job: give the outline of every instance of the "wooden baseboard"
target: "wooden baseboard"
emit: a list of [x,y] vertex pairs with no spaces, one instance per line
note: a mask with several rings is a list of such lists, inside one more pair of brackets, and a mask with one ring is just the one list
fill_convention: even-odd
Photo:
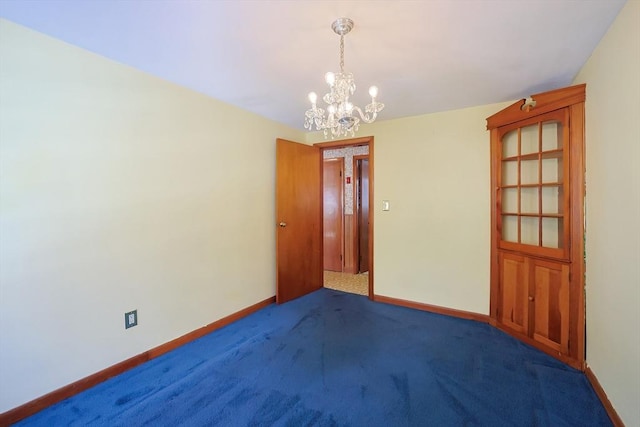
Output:
[[534,348],[580,371],[584,372],[585,368],[585,364],[583,358],[577,359],[567,356],[548,346],[526,335],[492,319],[494,321],[489,323],[501,331]]
[[104,381],[172,350],[207,334],[230,324],[259,310],[275,302],[275,296],[264,300],[180,337],[125,360],[49,393],[8,411],[0,414],[0,426],[8,426],[32,415],[50,406],[96,385]]
[[373,300],[377,302],[385,303],[435,313],[469,320],[473,320],[484,323],[489,323],[490,320],[489,316],[473,312],[466,311],[444,307],[395,298],[379,295],[374,295]]
[[624,427],[624,423],[613,407],[605,392],[603,388],[599,382],[595,374],[587,364],[585,370],[585,374],[587,378],[591,384],[598,397],[602,403],[610,419],[615,427]]

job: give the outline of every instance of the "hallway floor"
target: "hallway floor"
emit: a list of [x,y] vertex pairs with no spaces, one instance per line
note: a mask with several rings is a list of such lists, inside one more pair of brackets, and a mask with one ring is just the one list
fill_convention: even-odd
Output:
[[351,274],[340,272],[329,271],[325,270],[324,273],[324,287],[336,290],[355,294],[368,296],[368,281],[369,277],[368,272],[357,274]]

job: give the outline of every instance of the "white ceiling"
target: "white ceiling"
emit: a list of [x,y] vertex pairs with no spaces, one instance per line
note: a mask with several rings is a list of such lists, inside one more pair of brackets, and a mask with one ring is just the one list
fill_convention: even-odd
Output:
[[324,73],[339,70],[339,38],[329,27],[336,18],[345,16],[355,20],[355,29],[345,37],[345,70],[353,73],[359,87],[354,97],[355,103],[362,106],[367,103],[367,87],[375,83],[380,89],[379,101],[387,104],[379,119],[390,119],[523,98],[531,94],[569,85],[623,6],[626,0],[438,0],[406,1],[234,0],[0,0],[0,16],[14,22],[293,127],[302,128],[308,92],[325,93]]

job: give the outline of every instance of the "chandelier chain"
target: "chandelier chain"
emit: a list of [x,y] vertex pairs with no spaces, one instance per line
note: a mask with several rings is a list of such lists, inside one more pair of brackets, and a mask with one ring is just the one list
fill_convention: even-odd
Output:
[[343,73],[344,73],[344,37],[342,34],[340,37],[340,72]]

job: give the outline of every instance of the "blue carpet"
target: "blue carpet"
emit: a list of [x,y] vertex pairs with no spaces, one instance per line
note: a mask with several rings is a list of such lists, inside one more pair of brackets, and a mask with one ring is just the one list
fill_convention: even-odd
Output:
[[555,426],[611,426],[603,407],[583,374],[485,324],[373,302],[365,297],[322,289],[281,306],[273,305],[55,405],[19,423],[25,426],[99,425],[112,426],[210,426]]

